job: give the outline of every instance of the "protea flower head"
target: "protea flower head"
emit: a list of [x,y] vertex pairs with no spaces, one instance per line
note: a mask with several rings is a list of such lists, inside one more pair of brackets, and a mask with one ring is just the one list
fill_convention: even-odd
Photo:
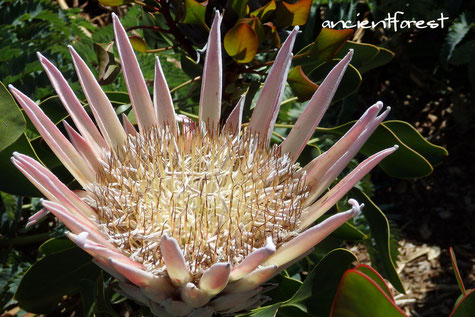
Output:
[[[25,155],[14,153],[12,162],[46,197],[42,204],[69,228],[68,238],[94,257],[95,263],[120,281],[120,287],[123,294],[147,306],[158,316],[210,316],[214,314],[228,315],[257,306],[267,299],[261,293],[263,283],[303,256],[331,232],[359,212],[362,206],[350,198],[350,210],[338,213],[313,226],[314,222],[340,199],[366,174],[397,147],[386,149],[368,158],[330,190],[323,194],[388,113],[389,108],[381,114],[382,102],[374,104],[333,147],[302,168],[295,162],[327,108],[352,56],[352,50],[336,65],[315,93],[286,139],[279,145],[270,146],[269,141],[278,112],[292,56],[291,52],[298,29],[293,30],[281,48],[261,92],[249,123],[245,128],[241,128],[243,97],[220,126],[222,71],[220,24],[221,16],[216,13],[210,32],[202,80],[198,122],[175,114],[170,93],[157,57],[153,98],[151,98],[126,33],[117,16],[113,15],[115,35],[124,75],[137,123],[138,131],[124,115],[121,125],[109,100],[80,56],[70,47],[76,71],[95,120],[91,119],[59,71],[46,58],[39,54],[39,59],[76,127],[64,124],[70,139],[65,137],[35,103],[11,85],[11,91],[50,147],[84,189],[72,192],[40,163]],[[34,224],[38,215],[30,219]]]

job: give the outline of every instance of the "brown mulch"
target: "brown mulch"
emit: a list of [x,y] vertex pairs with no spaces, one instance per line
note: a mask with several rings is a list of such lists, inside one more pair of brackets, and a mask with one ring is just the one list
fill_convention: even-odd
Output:
[[[447,249],[442,249],[438,246],[412,241],[402,240],[400,243],[400,256],[397,262],[397,271],[400,276],[406,291],[405,295],[399,292],[386,281],[394,297],[397,306],[401,308],[409,317],[417,317],[430,316],[436,317],[449,316],[454,306],[455,302],[461,293],[457,284],[454,273],[451,266],[449,253]],[[455,252],[457,257],[458,266],[461,271],[462,278],[466,288],[474,287],[475,275],[475,258],[465,250],[461,248],[456,248]],[[370,259],[368,253],[363,245],[356,245],[349,250],[356,254],[360,263],[370,265]]]

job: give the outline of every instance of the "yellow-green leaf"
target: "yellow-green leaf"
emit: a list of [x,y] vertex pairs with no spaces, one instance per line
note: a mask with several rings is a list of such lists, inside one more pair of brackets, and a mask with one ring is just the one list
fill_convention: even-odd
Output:
[[262,21],[268,21],[273,13],[275,12],[276,8],[276,4],[275,0],[271,0],[266,4],[258,9],[250,13],[251,16],[254,16],[258,18]]
[[258,45],[258,37],[256,33],[251,26],[245,23],[238,23],[226,33],[223,43],[226,51],[233,59],[239,63],[247,63],[251,61],[257,53]]
[[276,25],[283,27],[289,26],[304,25],[307,21],[312,3],[312,0],[299,0],[294,3],[288,3],[284,1],[279,2],[276,11],[276,17],[275,21]]
[[143,53],[146,53],[147,51],[147,46],[145,42],[141,37],[137,36],[130,36],[129,39],[131,44],[135,51]]
[[206,8],[208,1],[203,1],[205,2],[200,3],[194,0],[185,0],[185,14],[184,18],[182,22],[184,23],[193,24],[199,24],[203,25],[206,29],[210,29],[209,28],[206,24],[205,19]]
[[99,0],[99,3],[105,6],[117,6],[121,5],[125,3],[125,0]]

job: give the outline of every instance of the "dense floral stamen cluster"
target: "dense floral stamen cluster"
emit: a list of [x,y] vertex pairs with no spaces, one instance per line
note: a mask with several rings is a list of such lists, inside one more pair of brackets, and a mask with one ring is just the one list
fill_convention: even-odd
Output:
[[107,154],[101,170],[98,174],[98,182],[90,184],[86,189],[94,194],[87,202],[98,211],[100,227],[110,240],[133,259],[144,264],[150,272],[165,273],[160,250],[160,238],[166,233],[178,241],[193,274],[200,274],[214,263],[229,262],[234,266],[242,261],[244,257],[256,249],[265,246],[267,236],[278,246],[293,237],[297,228],[303,201],[307,194],[300,177],[294,175],[298,165],[292,164],[287,154],[283,156],[277,146],[270,149],[255,136],[245,133],[240,139],[224,130],[221,134],[195,131],[176,136],[158,126],[135,136],[129,135],[126,144],[118,151]]

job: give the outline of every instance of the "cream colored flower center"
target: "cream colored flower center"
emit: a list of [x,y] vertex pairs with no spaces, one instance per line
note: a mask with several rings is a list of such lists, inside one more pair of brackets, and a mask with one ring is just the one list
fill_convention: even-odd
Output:
[[277,147],[270,149],[258,142],[257,138],[245,133],[240,139],[225,131],[216,136],[194,130],[176,137],[161,128],[154,128],[145,133],[129,136],[119,155],[109,152],[102,164],[97,183],[91,184],[86,188],[91,194],[88,203],[98,211],[100,227],[110,240],[133,259],[144,264],[148,271],[158,274],[165,272],[160,252],[160,239],[165,232],[178,241],[191,271],[197,276],[214,263],[228,262],[235,266],[247,255],[254,250],[265,245],[266,237],[271,236],[277,247],[294,236],[307,192],[296,172],[298,166],[290,162],[288,155],[281,155]]

